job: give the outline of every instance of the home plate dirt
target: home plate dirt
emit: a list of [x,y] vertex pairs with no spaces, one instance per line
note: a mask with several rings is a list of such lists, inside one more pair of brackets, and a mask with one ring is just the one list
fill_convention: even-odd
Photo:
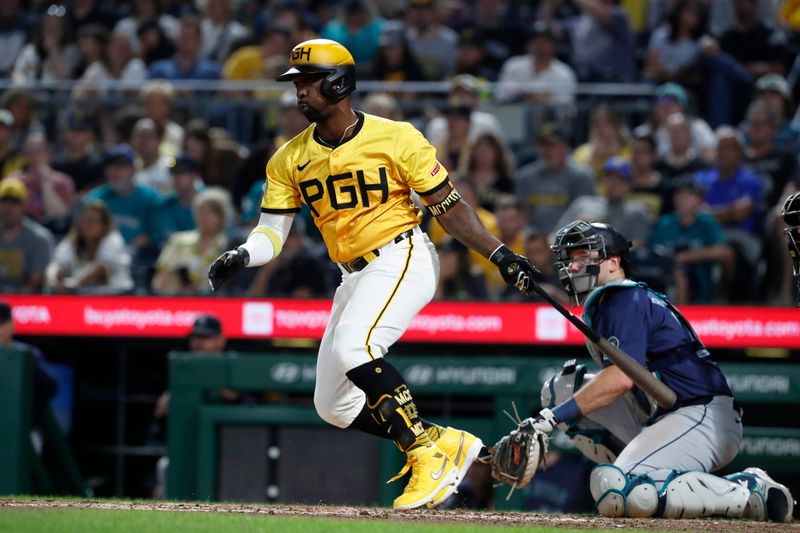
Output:
[[90,509],[118,509],[154,511],[258,514],[277,516],[403,521],[419,523],[455,523],[481,525],[536,526],[561,527],[579,529],[634,529],[685,532],[761,533],[784,532],[800,533],[800,524],[785,524],[765,523],[742,520],[708,519],[678,520],[654,519],[615,519],[585,515],[558,515],[537,513],[457,510],[447,511],[419,510],[396,512],[388,509],[333,506],[235,504],[227,503],[192,503],[143,501],[125,502],[86,500],[67,500],[51,499],[19,500],[0,497],[0,508],[67,508]]

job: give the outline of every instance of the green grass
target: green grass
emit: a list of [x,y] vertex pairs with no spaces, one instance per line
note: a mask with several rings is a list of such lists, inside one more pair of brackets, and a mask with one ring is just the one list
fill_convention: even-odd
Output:
[[[11,533],[29,533],[33,532],[62,533],[110,532],[114,533],[189,532],[238,533],[256,531],[275,533],[427,533],[432,531],[439,533],[559,533],[576,532],[580,530],[553,528],[492,526],[398,522],[379,520],[316,519],[257,515],[190,512],[171,512],[135,510],[61,509],[30,508],[0,509],[0,531]],[[594,530],[609,533],[616,530]]]

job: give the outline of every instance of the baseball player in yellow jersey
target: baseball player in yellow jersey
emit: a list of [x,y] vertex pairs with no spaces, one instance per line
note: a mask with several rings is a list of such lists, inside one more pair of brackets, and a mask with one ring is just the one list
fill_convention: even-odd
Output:
[[209,269],[209,281],[214,290],[242,268],[263,265],[278,255],[302,201],[309,207],[331,257],[342,269],[342,282],[335,293],[330,319],[319,348],[314,403],[320,417],[336,427],[356,429],[393,440],[407,455],[407,462],[398,478],[411,469],[411,476],[403,493],[394,502],[395,510],[439,505],[451,495],[483,446],[479,438],[455,428],[444,428],[420,418],[411,393],[399,372],[384,359],[389,347],[399,339],[417,313],[432,299],[438,282],[439,264],[434,246],[419,227],[420,213],[410,198],[415,190],[430,211],[453,237],[497,263],[505,280],[525,291],[536,268],[526,259],[513,253],[486,230],[471,207],[461,200],[431,145],[412,125],[376,117],[351,109],[350,94],[355,88],[355,63],[347,49],[335,41],[316,39],[297,44],[290,54],[290,67],[277,81],[294,81],[299,109],[313,124],[279,149],[267,164],[267,182],[259,223],[242,246],[221,255]]

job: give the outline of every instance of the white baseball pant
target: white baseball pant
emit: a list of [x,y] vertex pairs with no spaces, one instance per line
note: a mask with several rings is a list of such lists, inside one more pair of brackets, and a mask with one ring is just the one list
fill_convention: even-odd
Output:
[[328,423],[341,428],[348,427],[360,412],[365,402],[365,393],[351,382],[346,375],[348,371],[385,355],[390,347],[400,338],[415,316],[434,296],[439,276],[439,260],[434,246],[426,234],[417,227],[412,235],[397,243],[391,242],[379,248],[381,254],[360,271],[352,273],[343,272],[342,282],[335,292],[330,318],[323,336],[318,354],[314,403],[319,416]]

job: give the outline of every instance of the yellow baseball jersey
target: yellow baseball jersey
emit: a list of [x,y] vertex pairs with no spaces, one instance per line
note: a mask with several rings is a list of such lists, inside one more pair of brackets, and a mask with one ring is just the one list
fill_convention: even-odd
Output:
[[387,243],[401,233],[419,224],[422,215],[411,199],[412,189],[423,197],[449,184],[446,169],[436,160],[436,150],[415,127],[408,123],[392,121],[357,111],[358,119],[353,136],[333,149],[320,139],[313,124],[302,133],[279,148],[267,164],[267,184],[261,205],[262,213],[298,213],[302,202],[309,207],[333,261],[340,263],[350,262]]

